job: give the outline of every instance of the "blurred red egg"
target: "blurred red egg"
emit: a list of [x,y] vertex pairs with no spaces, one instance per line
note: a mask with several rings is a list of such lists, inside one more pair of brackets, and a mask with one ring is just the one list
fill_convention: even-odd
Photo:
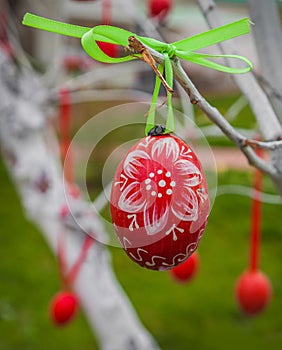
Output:
[[170,134],[164,135],[148,136],[138,141],[128,152],[116,170],[113,182],[110,201],[110,207],[113,225],[119,240],[127,255],[135,262],[141,266],[154,270],[165,270],[170,269],[185,261],[195,251],[204,232],[207,222],[210,205],[207,184],[200,162],[193,150],[182,139]]
[[157,15],[160,19],[161,20],[165,19],[165,18],[172,7],[172,0],[149,0],[149,5],[148,3],[149,9],[149,16],[152,17],[157,17]]
[[78,308],[78,300],[75,294],[65,291],[61,291],[55,295],[51,301],[50,308],[50,315],[53,322],[58,325],[63,325],[67,323],[72,320],[76,313]]
[[190,281],[197,273],[199,269],[199,265],[200,261],[199,255],[197,251],[195,251],[186,261],[173,268],[169,271],[172,277],[178,282],[182,283]]
[[88,69],[89,67],[89,63],[88,58],[82,57],[81,56],[69,55],[64,58],[63,63],[65,69],[70,72],[75,71],[84,71]]
[[248,315],[253,315],[257,314],[261,312],[266,308],[270,301],[272,294],[272,288],[271,283],[268,278],[265,274],[259,271],[245,271],[239,278],[236,284],[235,289],[235,295],[239,306],[244,313]]

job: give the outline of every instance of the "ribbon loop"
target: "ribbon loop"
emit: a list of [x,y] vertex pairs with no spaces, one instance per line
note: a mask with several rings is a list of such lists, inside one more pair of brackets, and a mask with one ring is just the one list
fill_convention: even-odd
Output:
[[98,32],[94,30],[97,28],[93,28],[86,32],[81,38],[81,44],[84,50],[89,56],[95,60],[105,63],[116,63],[125,62],[133,59],[133,57],[132,56],[128,56],[116,58],[111,57],[104,53],[99,47],[97,43],[98,41],[108,42],[116,44],[120,44],[119,41],[115,40],[115,38],[111,38],[104,35],[99,34],[99,29]]
[[[142,43],[150,48],[163,54],[166,53],[170,59],[175,56],[212,69],[234,74],[245,73],[252,69],[252,64],[247,58],[237,55],[207,55],[194,52],[196,50],[248,33],[250,30],[250,23],[248,18],[244,18],[240,20],[175,42],[170,44],[164,43],[155,39],[139,36],[129,31],[117,27],[106,25],[100,25],[93,28],[89,28],[51,20],[28,13],[24,16],[23,24],[40,29],[74,37],[81,38],[81,43],[83,48],[89,56],[96,60],[106,63],[116,63],[125,62],[136,58],[130,55],[124,57],[114,58],[107,56],[99,47],[97,42],[101,41],[120,45],[124,47],[128,45],[128,38],[133,35],[137,37]],[[218,64],[208,59],[217,57],[234,58],[241,60],[247,64],[247,68],[234,68]]]
[[[181,58],[185,57],[189,61],[202,66],[226,73],[235,74],[243,74],[249,72],[252,67],[252,63],[246,58],[242,56],[236,55],[230,55],[224,54],[220,55],[220,54],[216,55],[208,54],[202,54],[193,52],[189,54],[185,53],[187,54],[182,55],[182,54],[178,52],[177,56]],[[231,59],[235,59],[240,60],[247,64],[247,67],[242,68],[232,67],[225,65],[221,64],[211,60],[212,59],[216,59],[218,58]]]
[[95,36],[95,41],[97,37],[101,38],[98,40],[102,41],[109,42],[123,46],[127,46],[128,44],[128,37],[131,36],[136,35],[132,32],[128,31],[121,28],[108,25],[100,25],[96,26],[92,29]]

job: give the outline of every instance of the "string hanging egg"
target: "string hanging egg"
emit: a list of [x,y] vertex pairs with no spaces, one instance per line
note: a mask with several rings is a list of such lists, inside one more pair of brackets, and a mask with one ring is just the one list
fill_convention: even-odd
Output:
[[[270,301],[272,294],[272,286],[270,280],[264,273],[259,270],[259,257],[261,238],[261,201],[263,181],[263,174],[257,169],[254,170],[254,196],[252,202],[250,244],[250,255],[249,268],[241,274],[236,283],[235,288],[235,295],[239,308],[247,315],[252,316],[260,313],[266,308]],[[257,155],[263,158],[263,151],[260,149],[256,150]]]

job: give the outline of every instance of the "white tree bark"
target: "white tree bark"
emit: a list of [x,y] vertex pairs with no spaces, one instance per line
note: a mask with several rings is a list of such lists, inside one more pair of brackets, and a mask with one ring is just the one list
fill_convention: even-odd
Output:
[[281,68],[282,50],[282,39],[281,41],[282,34],[280,21],[278,4],[276,0],[270,0],[266,1],[262,0],[248,0],[249,10],[251,20],[255,23],[253,30],[255,42],[260,64],[261,71],[263,79],[262,79],[266,84],[266,89],[275,109],[277,116],[279,119],[282,126],[282,72]]
[[[72,266],[80,251],[85,234],[71,217],[65,222],[61,219],[59,213],[62,206],[66,203],[57,142],[51,125],[44,112],[44,104],[47,94],[31,71],[26,74],[24,69],[20,72],[8,57],[0,50],[0,143],[2,147],[3,154],[28,216],[34,223],[40,227],[53,252],[57,255],[58,245],[58,236],[63,229],[67,237],[67,263],[68,267]],[[88,259],[82,267],[74,286],[90,325],[97,337],[101,350],[130,350],[159,349],[157,345],[151,336],[141,324],[128,299],[117,282],[112,270],[109,254],[105,248],[99,241],[105,241],[106,234],[100,221],[94,214],[89,214],[89,204],[82,200],[69,197],[69,202],[79,217],[97,240],[88,255]],[[38,186],[38,180],[44,176],[46,187],[40,190]]]

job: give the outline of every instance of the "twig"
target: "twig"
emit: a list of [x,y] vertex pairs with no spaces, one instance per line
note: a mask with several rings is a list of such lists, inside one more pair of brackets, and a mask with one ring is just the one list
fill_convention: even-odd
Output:
[[245,142],[245,146],[249,146],[255,149],[256,148],[260,148],[270,150],[272,151],[282,147],[282,140],[269,141],[265,142],[255,140],[246,138]]

